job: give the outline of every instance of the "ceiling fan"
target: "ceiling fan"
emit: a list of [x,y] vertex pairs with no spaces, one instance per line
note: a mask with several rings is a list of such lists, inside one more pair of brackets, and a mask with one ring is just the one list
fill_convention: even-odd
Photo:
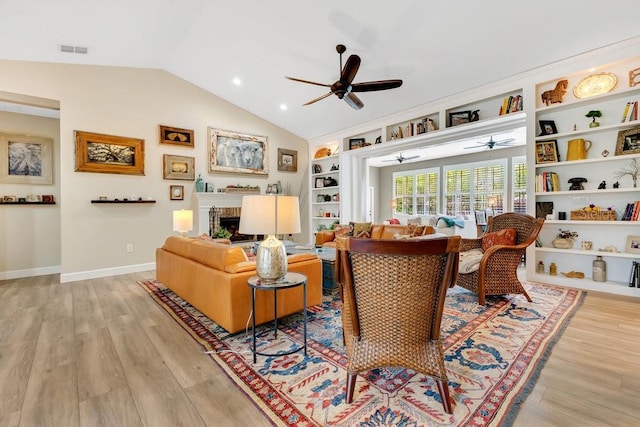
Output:
[[401,153],[394,159],[385,159],[381,161],[386,162],[392,162],[397,161],[401,164],[406,160],[410,160],[415,159],[420,157],[419,155],[415,155],[406,157],[401,154],[403,153]]
[[287,79],[299,82],[331,88],[329,92],[302,105],[309,105],[335,94],[340,99],[344,99],[346,103],[356,110],[361,109],[364,105],[360,99],[354,94],[357,92],[363,92],[384,90],[396,88],[401,86],[403,82],[398,79],[375,81],[356,83],[352,83],[359,68],[361,61],[360,56],[350,54],[343,69],[342,58],[342,54],[346,51],[346,47],[339,43],[335,48],[340,55],[340,68],[339,72],[340,76],[338,80],[332,84],[319,83],[292,77],[285,76]]
[[510,145],[514,140],[515,142],[515,138],[507,138],[503,140],[494,141],[492,136],[490,136],[490,140],[488,141],[478,141],[475,143],[480,145],[475,145],[464,147],[464,149],[472,149],[484,147],[486,146],[490,149],[494,148],[494,146]]

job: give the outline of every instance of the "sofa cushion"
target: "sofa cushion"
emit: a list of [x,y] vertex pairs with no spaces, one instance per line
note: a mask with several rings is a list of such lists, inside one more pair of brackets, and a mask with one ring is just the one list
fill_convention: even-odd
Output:
[[408,224],[406,228],[405,234],[409,235],[411,237],[415,237],[424,234],[425,226],[412,224]]
[[191,244],[191,249],[190,258],[200,263],[224,272],[227,266],[248,260],[247,256],[243,248],[239,246],[232,246],[228,244],[213,242],[194,240]]
[[337,224],[334,228],[334,233],[335,237],[339,237],[348,235],[351,231],[351,227],[349,225],[345,225]]
[[352,229],[350,236],[361,238],[371,238],[371,222],[361,223],[350,222],[349,225]]
[[167,251],[190,259],[190,254],[191,244],[194,240],[192,238],[180,236],[169,236],[166,240],[162,248]]
[[516,241],[516,237],[517,231],[513,228],[507,228],[495,232],[491,232],[484,235],[482,239],[482,250],[485,251],[492,246],[497,245],[514,245]]
[[459,263],[458,269],[460,274],[466,274],[471,273],[478,270],[480,262],[483,256],[483,252],[481,248],[471,249],[472,250],[464,251],[460,252]]

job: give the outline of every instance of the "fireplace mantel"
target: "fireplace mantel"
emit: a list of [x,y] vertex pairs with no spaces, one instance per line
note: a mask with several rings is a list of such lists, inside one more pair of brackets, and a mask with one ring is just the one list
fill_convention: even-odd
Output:
[[196,206],[197,217],[196,221],[197,227],[197,234],[199,235],[203,233],[208,234],[209,232],[209,211],[211,207],[241,207],[244,194],[234,193],[199,192],[195,192],[194,195]]

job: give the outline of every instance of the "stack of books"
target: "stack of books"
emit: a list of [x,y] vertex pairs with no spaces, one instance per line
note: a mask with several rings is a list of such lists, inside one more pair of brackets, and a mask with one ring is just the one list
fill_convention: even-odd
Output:
[[536,192],[545,192],[560,191],[560,187],[559,180],[557,173],[553,172],[548,172],[546,171],[542,173],[537,175],[536,174],[535,189]]
[[633,261],[631,271],[630,277],[628,285],[629,287],[633,287],[640,288],[640,261]]
[[499,115],[505,115],[513,112],[522,111],[523,106],[522,97],[520,94],[515,96],[511,96],[505,97],[499,111]]
[[622,221],[640,221],[640,201],[636,201],[634,202],[628,203],[623,214],[620,219]]
[[638,101],[631,101],[627,102],[622,115],[622,123],[632,121],[638,120]]

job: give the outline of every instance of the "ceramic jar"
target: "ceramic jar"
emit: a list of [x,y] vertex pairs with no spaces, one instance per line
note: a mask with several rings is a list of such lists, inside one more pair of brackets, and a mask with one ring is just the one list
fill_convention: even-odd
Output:
[[573,246],[573,239],[559,238],[555,238],[552,242],[552,246],[555,248],[566,249],[571,249]]

